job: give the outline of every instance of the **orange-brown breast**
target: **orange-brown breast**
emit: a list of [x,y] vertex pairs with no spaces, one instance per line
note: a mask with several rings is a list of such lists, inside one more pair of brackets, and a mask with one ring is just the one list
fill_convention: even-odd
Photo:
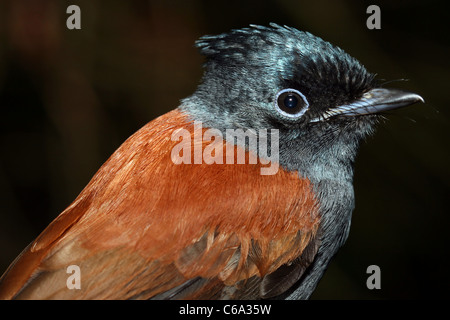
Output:
[[[309,180],[299,177],[298,173],[280,169],[275,175],[261,175],[262,163],[249,164],[173,164],[170,151],[181,142],[170,139],[174,130],[185,129],[189,131],[193,142],[200,144],[202,150],[213,142],[207,141],[194,141],[194,124],[180,110],[173,110],[149,123],[133,135],[108,159],[73,203],[51,223],[11,266],[0,281],[0,298],[109,298],[120,299],[133,297],[148,298],[177,286],[188,280],[196,277],[216,279],[229,286],[254,276],[261,277],[298,258],[316,234],[320,220],[317,203]],[[70,264],[80,265],[82,290],[68,292],[64,279],[69,276],[62,271]],[[226,141],[214,141],[221,144],[225,150]],[[194,146],[190,149],[194,157]],[[239,147],[235,146],[235,156]]]

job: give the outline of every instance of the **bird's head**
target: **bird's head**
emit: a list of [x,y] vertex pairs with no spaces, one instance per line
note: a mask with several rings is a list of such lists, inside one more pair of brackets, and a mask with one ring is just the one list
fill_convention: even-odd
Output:
[[[196,44],[206,59],[203,81],[192,96],[184,100],[189,113],[209,126],[220,130],[241,128],[248,129],[274,128],[280,131],[280,163],[295,170],[301,161],[299,157],[318,155],[323,158],[325,154],[338,156],[344,154],[352,161],[360,139],[372,132],[374,126],[381,112],[408,105],[418,101],[423,101],[419,95],[398,90],[380,88],[373,74],[368,72],[362,64],[339,48],[309,33],[300,31],[293,28],[271,24],[270,27],[252,25],[248,28],[240,29],[216,36],[203,36]],[[308,161],[316,160],[311,157]]]

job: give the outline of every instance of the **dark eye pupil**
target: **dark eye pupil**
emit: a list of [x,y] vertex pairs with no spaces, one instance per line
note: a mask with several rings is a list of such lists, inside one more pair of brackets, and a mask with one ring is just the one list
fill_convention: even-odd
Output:
[[277,93],[276,103],[276,107],[279,112],[286,116],[294,118],[299,118],[305,113],[309,106],[309,104],[305,96],[300,92],[294,89],[283,89]]
[[296,96],[292,94],[290,94],[286,96],[284,100],[284,106],[291,109],[296,107],[298,103],[298,100]]

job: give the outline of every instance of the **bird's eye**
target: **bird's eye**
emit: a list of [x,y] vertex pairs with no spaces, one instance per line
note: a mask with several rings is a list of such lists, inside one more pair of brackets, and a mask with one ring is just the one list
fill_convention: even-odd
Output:
[[297,90],[289,88],[290,89],[284,89],[278,92],[276,97],[275,104],[278,111],[282,114],[288,117],[293,118],[299,118],[308,110],[309,104],[306,98],[302,93]]

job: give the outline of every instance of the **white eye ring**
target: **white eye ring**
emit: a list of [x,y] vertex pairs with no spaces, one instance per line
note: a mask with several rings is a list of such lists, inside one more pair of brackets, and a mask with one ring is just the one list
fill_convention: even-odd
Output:
[[282,90],[277,93],[275,101],[275,106],[278,112],[285,116],[293,119],[297,119],[304,115],[304,113],[309,109],[309,103],[305,96],[299,91],[291,88],[287,88]]

